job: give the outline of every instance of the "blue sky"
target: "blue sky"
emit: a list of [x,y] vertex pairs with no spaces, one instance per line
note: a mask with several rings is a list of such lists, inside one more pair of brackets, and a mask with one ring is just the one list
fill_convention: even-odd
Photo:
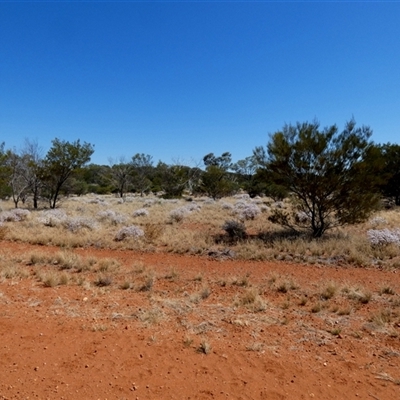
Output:
[[372,139],[378,143],[400,143],[400,2],[299,2],[167,1],[117,2],[5,2],[0,0],[0,141],[5,141],[7,148],[22,146],[25,138],[38,141],[46,152],[53,138],[86,141],[95,144],[94,163],[108,164],[108,159],[123,156],[128,159],[136,153],[151,154],[155,161],[197,163],[210,151],[217,155],[230,150],[234,161],[250,156],[254,147],[268,143],[268,134],[279,130],[286,123],[320,120],[322,127],[336,123],[341,128],[353,115],[359,125],[369,125],[374,131]]

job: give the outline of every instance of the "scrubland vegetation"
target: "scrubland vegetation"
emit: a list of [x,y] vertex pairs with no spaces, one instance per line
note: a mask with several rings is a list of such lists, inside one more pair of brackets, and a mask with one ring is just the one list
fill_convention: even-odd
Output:
[[345,266],[375,266],[385,268],[398,268],[400,264],[400,209],[376,211],[366,222],[333,229],[319,239],[311,239],[308,234],[287,229],[270,221],[270,216],[277,210],[290,210],[292,204],[287,200],[277,202],[269,198],[251,198],[245,194],[219,200],[213,200],[205,197],[167,200],[153,196],[127,196],[123,201],[112,195],[89,195],[64,199],[59,208],[33,210],[14,208],[11,201],[0,202],[1,237],[6,240],[35,244],[56,246],[62,248],[91,247],[109,249],[130,249],[151,252],[171,252],[185,254],[194,254],[222,259],[229,258],[255,260],[283,260],[298,263]]
[[[122,203],[112,197],[103,198],[89,196],[82,198],[72,198],[65,202],[64,209],[27,212],[12,222],[9,215],[18,215],[14,210],[1,212],[1,217],[9,217],[2,227],[3,239],[47,246],[41,247],[34,246],[28,251],[11,253],[3,249],[0,254],[0,283],[33,280],[42,288],[80,287],[84,296],[100,297],[111,296],[118,305],[124,296],[122,292],[129,292],[141,306],[134,313],[122,305],[112,312],[96,310],[96,323],[92,324],[92,330],[110,330],[117,322],[132,319],[145,326],[163,326],[167,329],[174,329],[174,320],[186,333],[183,345],[206,355],[212,351],[210,340],[212,332],[218,332],[226,323],[243,330],[259,331],[271,325],[286,326],[296,320],[300,314],[308,314],[313,322],[308,321],[309,329],[321,329],[335,337],[346,334],[358,339],[371,332],[377,332],[391,338],[398,338],[400,322],[400,303],[398,282],[388,280],[388,274],[399,269],[399,243],[373,242],[375,232],[385,233],[398,224],[400,216],[396,210],[383,212],[366,223],[345,231],[334,233],[319,242],[297,237],[287,237],[283,234],[266,240],[257,230],[266,223],[269,210],[246,222],[246,238],[233,238],[221,229],[221,223],[238,210],[236,204],[251,201],[246,197],[226,199],[222,202],[211,202],[207,199],[191,202],[133,198]],[[136,258],[120,261],[119,251],[112,252],[108,249],[123,250],[164,251],[207,255],[211,258],[236,262],[228,259],[284,260],[293,266],[292,270],[281,271],[278,267],[268,273],[260,273],[256,265],[239,273],[233,264],[230,273],[218,271],[218,262],[211,273],[198,267],[192,273],[181,265],[167,264],[162,267],[142,262]],[[314,264],[339,271],[351,265],[368,267],[379,266],[386,275],[380,279],[375,275],[373,282],[347,280],[338,272],[336,278],[308,280],[307,274],[294,272],[303,266],[298,263]],[[246,351],[262,352],[266,345],[258,334],[246,344]],[[184,218],[178,222],[171,218],[171,213],[178,209],[182,210],[189,203],[193,211],[186,209]],[[139,209],[147,203],[148,215],[134,216],[135,210]],[[96,252],[92,254],[82,247],[96,247]],[[114,256],[101,256],[102,248]],[[266,203],[255,199],[258,208]],[[109,210],[105,217],[104,206]],[[75,308],[77,315],[83,312]],[[274,202],[266,207],[275,207]]]
[[[50,328],[54,346],[67,354],[52,361],[52,366],[68,365],[90,389],[112,397],[117,391],[130,399],[132,392],[146,387],[146,398],[170,398],[175,389],[161,386],[166,364],[183,352],[185,380],[197,375],[199,358],[210,369],[214,388],[220,391],[222,381],[233,376],[242,378],[243,366],[249,370],[244,390],[235,398],[249,396],[248,380],[252,380],[251,399],[268,390],[264,373],[277,382],[278,398],[295,398],[300,393],[294,385],[294,372],[303,379],[302,390],[307,394],[311,382],[320,398],[341,398],[357,387],[362,396],[395,398],[400,379],[395,361],[399,356],[400,303],[398,273],[400,265],[400,210],[397,197],[400,160],[396,145],[378,148],[368,142],[368,131],[348,124],[344,133],[337,135],[337,128],[320,131],[315,123],[287,127],[273,136],[267,150],[256,149],[253,156],[233,166],[229,152],[217,157],[211,153],[204,157],[204,169],[158,163],[154,168],[149,157],[137,154],[131,161],[107,166],[86,165],[93,149],[89,144],[57,142],[43,163],[34,163],[30,156],[21,159],[3,151],[0,211],[0,299],[5,325],[31,333],[36,326]],[[48,353],[40,355],[34,339],[29,351],[38,353],[23,365],[28,376],[35,375],[30,384],[41,392],[49,386],[36,378],[49,360]],[[133,366],[132,347],[141,359],[145,347],[147,364],[156,370],[132,383]],[[72,379],[69,388],[64,374],[53,390],[69,396],[79,384]],[[19,344],[16,336],[4,335],[12,359]],[[72,353],[71,334],[79,344],[87,340],[91,350],[81,356],[82,346]],[[127,356],[128,374],[120,378],[120,360]],[[9,362],[2,363],[2,375],[12,378]],[[95,360],[99,343],[106,343],[101,361]],[[99,378],[94,384],[91,365],[97,362]],[[388,149],[393,150],[390,163],[381,164]],[[275,378],[284,374],[290,384],[284,387]],[[15,383],[0,390],[12,395]],[[330,379],[328,389],[319,383]],[[117,390],[113,385],[117,378],[121,382]],[[220,367],[224,372],[214,381]],[[357,386],[361,379],[369,385]],[[329,389],[340,390],[327,396]],[[194,395],[190,385],[187,397]],[[115,376],[111,382],[109,369]]]
[[122,158],[108,166],[87,165],[94,150],[93,145],[77,141],[72,143],[56,139],[44,157],[37,143],[27,141],[20,153],[1,147],[0,186],[2,198],[0,217],[1,237],[7,240],[69,248],[87,247],[195,254],[213,257],[261,260],[283,260],[300,263],[369,266],[397,268],[399,264],[400,229],[398,205],[399,201],[400,151],[398,145],[376,145],[370,141],[372,130],[367,126],[358,127],[351,119],[340,132],[336,125],[321,129],[318,122],[288,125],[271,136],[266,148],[256,147],[252,156],[233,164],[229,151],[219,156],[210,153],[203,157],[204,168],[169,165],[160,162],[155,167],[150,155],[136,154],[129,162]]

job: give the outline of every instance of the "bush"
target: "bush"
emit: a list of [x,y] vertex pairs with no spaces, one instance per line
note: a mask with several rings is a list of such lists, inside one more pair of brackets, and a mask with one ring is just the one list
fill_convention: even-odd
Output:
[[60,225],[67,217],[66,213],[63,210],[59,209],[50,209],[52,210],[47,210],[42,212],[38,219],[39,222],[46,226],[53,227]]
[[261,212],[260,208],[255,204],[239,200],[241,201],[236,201],[233,211],[236,215],[237,214],[240,220],[252,220],[256,218]]
[[374,229],[372,229],[367,231],[367,234],[370,241],[372,245],[377,246],[381,246],[385,245],[392,244],[400,245],[400,229],[391,230],[387,229],[378,230]]
[[92,230],[96,228],[96,223],[93,219],[85,217],[69,217],[71,218],[66,218],[62,223],[64,227],[70,231],[75,232],[79,231],[81,229],[86,228],[90,230]]
[[144,231],[138,227],[134,225],[130,226],[129,226],[121,228],[115,235],[114,240],[117,241],[121,241],[129,237],[137,238],[140,237],[144,236]]
[[148,199],[144,202],[143,206],[146,207],[150,207],[156,203],[156,200],[154,199]]
[[123,215],[116,212],[112,210],[103,210],[105,211],[101,211],[96,215],[102,220],[107,220],[111,222],[111,223],[115,225],[126,222],[127,218]]
[[242,200],[248,200],[250,199],[250,195],[245,193],[241,194],[237,194],[233,196],[235,199]]
[[30,215],[30,211],[29,210],[21,209],[15,209],[8,211],[4,211],[0,213],[0,222],[16,222],[24,220]]
[[221,204],[222,209],[229,210],[233,210],[234,208],[234,207],[231,203],[223,202]]
[[181,222],[186,216],[186,215],[190,213],[190,211],[185,207],[181,207],[176,209],[175,209],[170,212],[169,216],[172,222]]
[[194,202],[190,204],[189,204],[184,207],[188,212],[200,211],[201,210],[201,206]]
[[140,209],[139,209],[135,211],[134,210],[133,216],[136,217],[143,216],[147,216],[149,215],[149,211],[143,208],[142,208]]
[[387,220],[385,218],[381,217],[377,216],[379,217],[375,217],[370,220],[369,223],[374,226],[380,225],[384,225],[387,224]]
[[233,220],[229,220],[231,221],[226,221],[222,227],[222,228],[228,235],[232,240],[236,240],[243,239],[247,237],[246,229],[243,223]]

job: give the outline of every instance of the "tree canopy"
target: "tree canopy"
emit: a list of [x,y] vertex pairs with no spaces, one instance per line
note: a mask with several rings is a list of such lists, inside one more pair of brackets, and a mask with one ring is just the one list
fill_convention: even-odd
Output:
[[266,150],[258,146],[254,151],[254,155],[262,167],[266,169],[272,182],[287,189],[293,196],[293,213],[289,214],[279,210],[271,217],[273,221],[294,229],[299,228],[311,230],[313,237],[321,237],[325,231],[336,226],[364,221],[376,207],[378,202],[377,189],[378,181],[374,179],[378,160],[376,148],[369,140],[372,133],[371,128],[364,126],[357,128],[354,119],[345,124],[344,130],[340,133],[336,125],[321,129],[318,122],[308,123],[298,123],[294,125],[285,125],[282,130],[272,134]]
[[94,150],[93,145],[85,142],[81,144],[79,139],[71,143],[67,141],[56,139],[52,140],[52,146],[47,153],[43,162],[42,173],[42,178],[45,183],[51,208],[55,208],[58,197],[61,189],[74,170],[80,168],[84,165],[89,162]]

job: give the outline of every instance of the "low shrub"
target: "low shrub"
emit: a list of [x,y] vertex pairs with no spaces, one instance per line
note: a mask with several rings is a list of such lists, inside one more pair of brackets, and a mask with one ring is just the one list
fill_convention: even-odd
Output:
[[225,222],[222,228],[228,235],[230,239],[235,240],[243,239],[247,237],[246,229],[244,224],[238,221],[232,220],[230,220]]
[[233,210],[234,208],[233,204],[225,202],[221,202],[221,208],[227,210]]
[[149,215],[149,211],[143,208],[139,209],[133,212],[133,216],[136,217],[143,216],[147,216]]
[[9,211],[4,211],[0,213],[0,222],[16,222],[24,220],[31,214],[29,210],[21,209],[13,209]]
[[238,201],[235,205],[233,211],[234,213],[238,215],[239,219],[244,220],[252,220],[256,218],[261,212],[260,208],[255,204],[247,202],[242,201]]
[[55,227],[60,225],[67,217],[67,216],[64,210],[58,209],[50,209],[52,210],[48,210],[42,211],[38,218],[38,221],[42,224],[49,227]]
[[65,219],[62,223],[63,226],[68,230],[72,232],[76,232],[84,228],[91,230],[95,229],[97,225],[95,220],[92,219],[87,217],[70,217]]
[[126,216],[123,215],[112,210],[103,210],[105,211],[100,211],[97,215],[100,219],[101,220],[107,220],[113,224],[115,225],[123,223],[125,223],[127,220]]
[[114,240],[117,241],[121,241],[129,237],[138,238],[144,236],[144,231],[138,227],[134,225],[130,226],[129,226],[121,228],[115,235]]
[[387,229],[377,230],[379,229],[372,229],[367,231],[367,234],[371,244],[375,246],[381,246],[391,244],[395,244],[400,245],[400,229],[391,230]]
[[169,216],[171,221],[174,222],[180,222],[191,212],[185,207],[180,207],[175,209],[174,209],[170,212]]

